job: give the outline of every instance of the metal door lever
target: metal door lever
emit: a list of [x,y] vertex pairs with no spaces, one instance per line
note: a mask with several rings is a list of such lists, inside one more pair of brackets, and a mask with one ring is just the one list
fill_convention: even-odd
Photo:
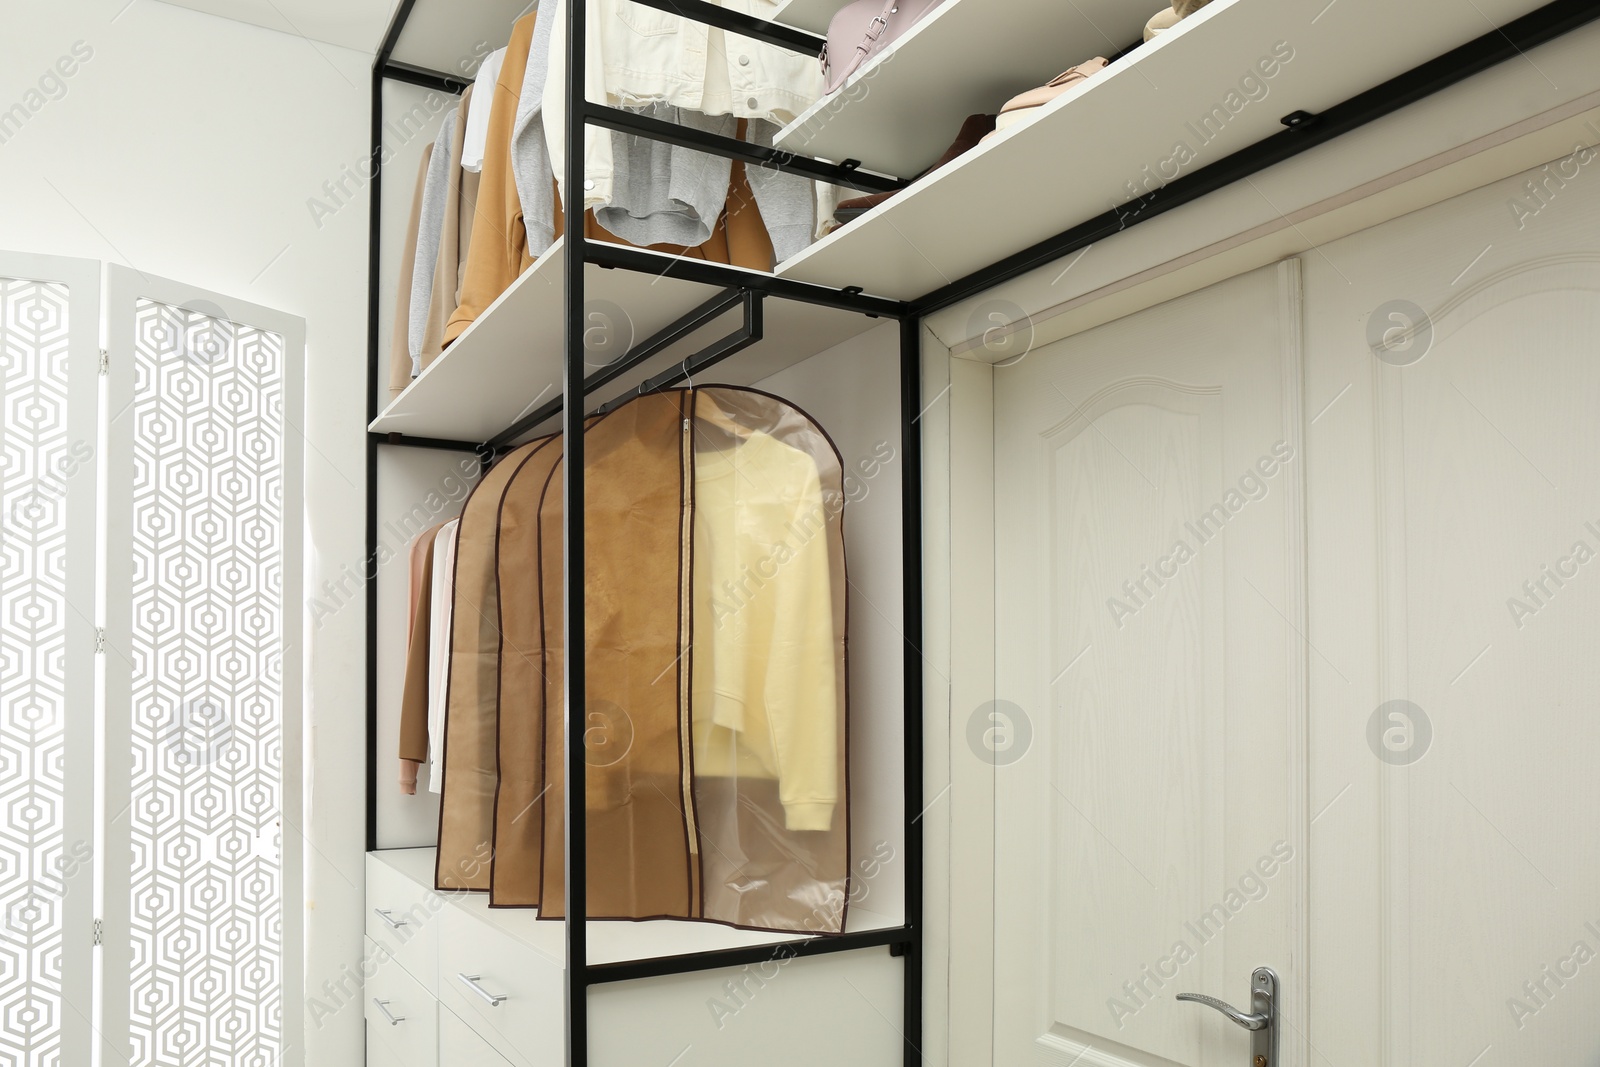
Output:
[[1251,1067],[1276,1067],[1277,1053],[1276,999],[1278,980],[1274,972],[1268,967],[1260,967],[1253,972],[1251,989],[1253,1012],[1246,1013],[1217,998],[1197,993],[1178,993],[1175,999],[1203,1004],[1217,1011],[1239,1026],[1252,1032],[1251,1047]]
[[1267,1027],[1271,1021],[1265,1014],[1247,1014],[1219,999],[1201,994],[1185,993],[1176,995],[1177,1000],[1202,1003],[1218,1011],[1240,1026],[1251,1031],[1258,1031]]

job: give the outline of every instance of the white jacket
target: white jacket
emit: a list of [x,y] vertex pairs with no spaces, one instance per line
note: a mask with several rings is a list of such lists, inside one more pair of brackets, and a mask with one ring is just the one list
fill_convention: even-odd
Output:
[[[587,0],[586,67],[587,98],[595,103],[623,106],[662,101],[706,114],[766,119],[781,126],[786,125],[823,96],[823,79],[818,57],[773,47],[627,0]],[[543,110],[547,116],[565,115],[565,0],[543,0],[537,18],[558,20],[551,36],[549,72],[544,91]],[[611,203],[613,167],[610,132],[591,126],[587,134],[585,169],[585,207],[598,207]],[[565,129],[561,121],[546,121],[545,130],[555,175],[564,185]],[[722,8],[770,20],[782,4],[776,0],[714,0]],[[572,197],[563,189],[563,204],[571,205]]]

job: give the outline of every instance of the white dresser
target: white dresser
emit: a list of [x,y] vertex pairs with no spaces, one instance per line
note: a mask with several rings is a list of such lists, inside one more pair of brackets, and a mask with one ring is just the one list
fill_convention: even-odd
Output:
[[[368,853],[364,997],[368,1067],[559,1067],[563,1049],[564,944],[562,923],[537,920],[533,910],[489,908],[486,893],[438,893],[432,889],[435,850],[419,848]],[[903,962],[878,948],[734,968],[597,985],[591,988],[590,1058],[595,1067],[634,1067],[638,1064],[788,1067],[899,1061]],[[591,961],[598,963],[769,944],[785,937],[691,922],[591,922]],[[851,930],[893,926],[891,919],[853,907]]]

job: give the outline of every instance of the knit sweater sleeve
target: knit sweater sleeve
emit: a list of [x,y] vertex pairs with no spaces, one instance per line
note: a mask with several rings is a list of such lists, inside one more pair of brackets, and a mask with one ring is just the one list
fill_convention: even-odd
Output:
[[793,452],[798,487],[787,542],[791,554],[777,566],[770,649],[763,695],[778,765],[779,793],[789,830],[826,830],[831,827],[834,809],[839,799],[838,750],[839,718],[832,582],[826,511],[818,473],[809,455]]

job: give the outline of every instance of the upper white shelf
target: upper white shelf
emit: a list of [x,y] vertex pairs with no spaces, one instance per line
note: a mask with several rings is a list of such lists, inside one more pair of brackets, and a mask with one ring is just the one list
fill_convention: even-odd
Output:
[[849,0],[790,0],[779,9],[774,18],[777,21],[821,35],[825,35],[829,22],[834,14],[849,2]]
[[457,0],[418,0],[410,9],[393,54],[395,60],[470,79],[485,55],[507,43],[513,22],[532,7],[524,0],[478,0],[472,3],[461,3]]
[[[561,393],[564,340],[564,239],[558,241],[506,291],[469,328],[368,426],[374,432],[478,442],[486,441]],[[649,272],[585,266],[585,303],[599,326],[618,332],[618,354],[632,342],[641,342],[718,294],[719,288],[673,276],[676,257],[660,254],[660,270]],[[707,372],[707,381],[747,385],[874,327],[880,319],[776,298],[766,300],[764,340]],[[722,316],[590,398],[592,405],[605,401],[737,328],[738,310]]]
[[[913,300],[1282,131],[1281,117],[1298,110],[1319,113],[1541,6],[1541,0],[1476,0],[1471,4],[1396,4],[1389,0],[1339,0],[1335,4],[1288,4],[1274,0],[1219,0],[1040,109],[1037,119],[1011,128],[779,266],[782,276],[831,286],[862,285],[877,295]],[[874,103],[899,77],[911,78],[914,37],[902,40],[904,59],[885,71],[865,99]],[[975,1],[956,0],[946,18]]]
[[[1160,3],[1121,0],[947,0],[856,74],[840,90],[815,104],[776,136],[779,148],[832,160],[858,159],[868,169],[910,179],[933,164],[953,142],[964,119],[971,114],[996,113],[1010,97],[1042,84],[1086,59],[1114,54],[1140,38],[1145,23]],[[793,6],[821,7],[821,0],[795,0]],[[776,17],[787,22],[787,7]]]

